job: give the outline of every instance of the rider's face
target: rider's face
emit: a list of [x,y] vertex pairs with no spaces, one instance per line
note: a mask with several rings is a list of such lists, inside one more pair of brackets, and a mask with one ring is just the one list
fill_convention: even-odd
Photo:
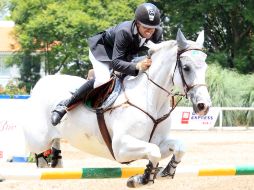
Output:
[[151,28],[145,27],[140,23],[138,21],[137,26],[137,28],[139,32],[139,33],[143,38],[150,39],[153,34],[154,34],[155,30],[155,28]]

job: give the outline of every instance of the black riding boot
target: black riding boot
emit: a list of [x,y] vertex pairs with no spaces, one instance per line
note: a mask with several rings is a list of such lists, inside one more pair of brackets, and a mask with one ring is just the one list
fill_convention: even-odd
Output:
[[84,98],[88,95],[93,88],[94,82],[95,80],[93,79],[88,81],[84,84],[77,90],[76,91],[69,99],[61,101],[55,108],[52,112],[51,115],[51,122],[53,126],[55,126],[61,121],[62,117],[66,114],[66,110],[71,106]]

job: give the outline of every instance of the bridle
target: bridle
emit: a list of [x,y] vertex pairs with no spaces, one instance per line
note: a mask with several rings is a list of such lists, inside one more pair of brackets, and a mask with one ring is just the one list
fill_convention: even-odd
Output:
[[177,55],[177,59],[175,67],[172,78],[172,82],[174,86],[174,78],[176,69],[178,66],[178,68],[181,78],[184,90],[184,92],[187,99],[188,93],[189,91],[195,87],[204,86],[208,87],[207,86],[206,84],[195,84],[191,85],[191,86],[187,84],[185,79],[184,77],[182,64],[181,59],[181,54],[185,53],[185,52],[194,50],[203,52],[203,50],[201,49],[191,48],[193,49],[186,49],[179,51],[178,51]]

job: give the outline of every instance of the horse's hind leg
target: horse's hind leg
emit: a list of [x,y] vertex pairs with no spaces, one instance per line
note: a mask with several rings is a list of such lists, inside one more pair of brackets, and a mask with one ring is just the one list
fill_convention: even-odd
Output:
[[172,139],[165,139],[160,145],[160,146],[162,157],[163,158],[170,157],[168,156],[172,155],[171,159],[165,168],[161,168],[157,175],[157,178],[162,178],[166,179],[167,178],[172,178],[174,177],[177,165],[180,163],[183,156],[185,152],[185,148],[181,141],[176,140]]
[[57,138],[53,140],[52,147],[52,154],[51,167],[54,168],[61,168],[63,167],[62,160],[60,145],[60,140],[61,139]]
[[39,154],[35,154],[36,163],[37,167],[42,168],[50,167],[55,168],[61,168],[63,167],[62,160],[61,152],[60,147],[60,139],[57,138],[52,141],[52,144],[51,149],[50,149]]
[[36,165],[38,168],[45,168],[49,167],[49,165],[47,155],[46,157],[43,151],[42,153],[38,154],[35,153],[35,157]]

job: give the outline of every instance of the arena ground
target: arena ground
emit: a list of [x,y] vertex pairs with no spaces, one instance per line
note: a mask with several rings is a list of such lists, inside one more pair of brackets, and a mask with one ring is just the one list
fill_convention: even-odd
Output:
[[[224,130],[198,131],[172,131],[171,137],[183,140],[185,143],[187,149],[186,154],[179,166],[179,168],[190,167],[201,167],[237,165],[254,165],[254,130]],[[177,172],[175,178],[172,180],[160,181],[157,180],[153,185],[142,188],[143,189],[156,190],[160,189],[175,190],[254,190],[254,176],[238,176],[216,177],[187,177],[177,176]],[[130,189],[126,187],[126,179],[86,179],[84,180],[71,180],[35,181],[28,180],[30,181],[5,181],[0,183],[0,189],[3,190],[121,190]],[[82,152],[72,147],[67,143],[62,143],[62,148],[65,167],[122,167],[118,163],[101,158],[95,157]],[[6,168],[19,167],[26,168],[35,167],[35,165],[30,163],[1,163],[0,168]],[[148,161],[142,160],[131,163],[131,166],[144,166]],[[166,164],[168,160],[163,160],[161,165]]]

